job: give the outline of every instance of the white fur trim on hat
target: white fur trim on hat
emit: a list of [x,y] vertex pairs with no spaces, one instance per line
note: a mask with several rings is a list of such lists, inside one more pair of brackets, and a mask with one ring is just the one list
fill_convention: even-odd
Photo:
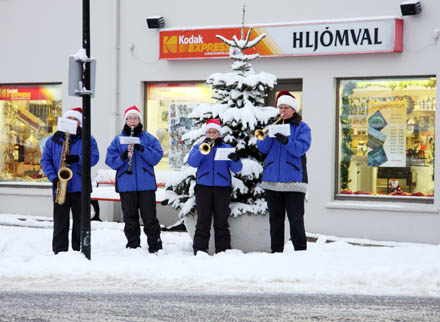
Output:
[[67,111],[63,114],[63,118],[73,117],[74,118],[79,121],[79,126],[82,127],[82,114],[77,108],[75,109],[71,109]]
[[218,131],[220,134],[221,132],[221,128],[218,124],[212,123],[208,124],[205,124],[204,126],[204,130],[205,134],[209,129],[214,129]]
[[283,95],[279,97],[277,103],[277,107],[278,107],[283,104],[286,105],[287,105],[295,109],[296,111],[298,108],[298,102],[296,99],[289,95]]
[[128,116],[128,115],[133,114],[137,115],[139,118],[141,122],[142,120],[142,115],[138,108],[136,106],[132,106],[128,108],[127,108],[124,113],[124,121],[126,121]]
[[205,134],[209,129],[213,129],[217,130],[221,135],[222,133],[221,129],[220,120],[218,119],[208,119],[204,125],[203,125],[202,129]]

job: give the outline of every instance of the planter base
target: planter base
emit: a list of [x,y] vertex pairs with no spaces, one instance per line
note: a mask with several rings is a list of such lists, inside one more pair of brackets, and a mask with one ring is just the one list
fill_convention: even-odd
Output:
[[[231,245],[232,249],[238,249],[244,252],[271,252],[270,243],[269,216],[261,216],[243,215],[238,217],[229,217],[229,221],[231,237]],[[184,223],[189,234],[193,241],[197,216],[198,215],[190,215],[185,217]],[[215,254],[214,241],[214,231],[211,225],[209,248],[209,254]],[[289,240],[290,236],[288,219],[286,217],[285,226],[285,243]]]

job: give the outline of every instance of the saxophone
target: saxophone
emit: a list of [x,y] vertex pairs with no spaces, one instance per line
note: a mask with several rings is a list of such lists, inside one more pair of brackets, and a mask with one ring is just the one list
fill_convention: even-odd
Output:
[[73,174],[72,170],[68,168],[65,159],[69,152],[69,141],[70,133],[66,133],[65,141],[63,145],[58,175],[59,180],[57,184],[55,202],[60,205],[64,204],[66,195],[68,181],[72,178]]

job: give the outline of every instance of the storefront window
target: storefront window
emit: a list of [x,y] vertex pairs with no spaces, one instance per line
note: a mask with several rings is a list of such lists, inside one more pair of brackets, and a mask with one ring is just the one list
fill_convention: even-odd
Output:
[[417,199],[432,202],[434,195],[434,170],[436,77],[415,77],[413,78],[359,79],[346,79],[338,81],[338,111],[339,119],[338,179],[336,198],[365,196],[388,199],[401,198],[411,200]]
[[0,138],[0,182],[18,182],[22,181],[29,182],[47,181],[40,166],[40,160],[45,142],[50,135],[56,131],[57,117],[61,115],[62,111],[62,105],[61,101],[62,93],[62,88],[61,84],[51,84],[43,85],[0,85],[0,125],[1,129]]
[[146,85],[146,127],[147,131],[154,135],[160,142],[164,152],[164,156],[159,164],[156,168],[160,170],[177,170],[182,166],[184,157],[191,147],[189,144],[182,141],[182,135],[193,130],[192,120],[187,117],[195,107],[201,103],[216,103],[211,97],[211,87],[203,82],[199,83],[151,83]]

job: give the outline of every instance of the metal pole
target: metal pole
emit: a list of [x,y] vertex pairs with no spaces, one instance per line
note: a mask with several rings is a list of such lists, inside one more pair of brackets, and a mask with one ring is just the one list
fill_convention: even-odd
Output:
[[[83,110],[82,125],[83,123],[82,134],[82,181],[81,204],[81,252],[85,255],[87,259],[91,260],[91,239],[90,216],[90,202],[91,180],[91,160],[91,130],[90,117],[91,95],[86,94],[82,96]],[[83,48],[85,49],[87,57],[90,58],[90,0],[83,0]],[[90,81],[90,62],[85,62],[83,65],[83,85],[86,90],[91,90]]]

